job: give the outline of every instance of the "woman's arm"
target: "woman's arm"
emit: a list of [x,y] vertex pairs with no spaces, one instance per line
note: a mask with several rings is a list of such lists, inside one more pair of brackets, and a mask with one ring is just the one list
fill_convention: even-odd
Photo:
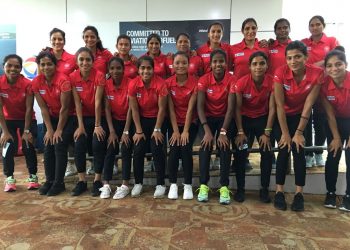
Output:
[[157,146],[158,144],[159,143],[163,143],[164,137],[164,136],[161,131],[158,130],[161,129],[164,119],[166,111],[167,103],[167,96],[159,96],[158,101],[158,111],[156,123],[154,129],[158,131],[154,131],[151,137],[152,138],[154,137],[156,144]]
[[129,97],[129,106],[131,109],[132,116],[136,130],[134,135],[133,138],[134,143],[137,145],[141,139],[145,139],[145,135],[144,134],[141,126],[139,110],[138,103],[136,97],[130,96]]
[[32,119],[33,112],[34,96],[33,94],[28,94],[27,92],[26,99],[26,107],[25,118],[24,131],[29,131],[29,133],[24,132],[22,135],[22,139],[26,142],[27,145],[25,146],[29,147],[28,142],[32,143],[33,145],[33,138],[30,130]]
[[104,130],[101,125],[101,118],[102,106],[104,90],[104,86],[97,86],[96,92],[95,95],[95,123],[94,134],[96,134],[97,138],[99,141],[103,141],[106,134]]
[[266,127],[265,126],[264,133],[260,136],[259,141],[260,147],[262,147],[264,151],[267,150],[271,151],[271,145],[270,136],[275,118],[276,112],[276,108],[274,95],[272,92],[269,99],[269,109]]
[[210,148],[212,143],[213,137],[209,126],[207,122],[207,119],[205,115],[204,104],[205,106],[205,93],[202,91],[198,91],[197,98],[197,110],[200,122],[203,127],[205,133],[203,138],[201,142],[201,146],[204,150],[208,147],[209,150]]
[[185,123],[183,131],[181,134],[181,137],[180,142],[182,146],[187,145],[185,144],[189,143],[189,131],[193,118],[193,111],[195,108],[196,103],[197,99],[197,93],[193,93],[188,104],[188,108],[186,114]]
[[75,106],[76,114],[78,122],[78,127],[75,132],[74,135],[74,139],[75,141],[83,134],[87,135],[86,134],[86,133],[83,121],[82,108],[81,100],[75,88],[73,86],[72,91],[73,97]]
[[129,106],[126,118],[126,121],[123,132],[121,139],[121,143],[124,143],[128,148],[131,145],[130,136],[129,137],[131,122],[132,124],[132,112],[130,106]]
[[236,94],[235,92],[236,99],[235,116],[235,120],[237,128],[237,135],[235,138],[235,144],[239,147],[241,146],[245,143],[243,142],[247,142],[247,137],[244,132],[242,121],[241,109],[242,105],[242,94],[238,92]]
[[58,139],[61,139],[62,141],[62,134],[64,126],[65,126],[68,119],[69,112],[69,108],[71,103],[72,91],[68,91],[66,92],[62,92],[60,96],[61,109],[60,109],[58,125],[57,124],[57,128],[53,136],[53,141],[54,143],[58,143]]
[[6,124],[6,122],[3,111],[3,106],[1,98],[0,99],[0,124],[2,131],[2,133],[0,139],[0,145],[1,147],[5,145],[9,139],[13,141],[14,139],[10,133],[9,132],[8,128]]
[[225,150],[230,147],[229,142],[228,135],[227,133],[229,129],[230,123],[232,122],[233,118],[234,109],[236,100],[236,97],[234,93],[230,93],[228,96],[228,105],[224,120],[223,125],[219,134],[217,142],[219,147],[223,148]]
[[44,144],[46,145],[53,144],[53,138],[54,130],[52,126],[52,125],[48,108],[46,104],[40,95],[41,94],[35,93],[35,98],[41,110],[42,117],[46,127],[46,131],[47,131],[44,137]]
[[107,148],[112,144],[115,149],[115,143],[118,142],[118,138],[114,129],[112,118],[110,105],[108,99],[106,98],[104,98],[105,102],[105,114],[108,127],[109,131],[109,136],[107,140]]
[[169,115],[173,131],[171,138],[169,140],[169,144],[173,146],[176,144],[178,147],[180,143],[180,135],[178,126],[176,116],[172,99],[170,95],[168,95],[168,105]]

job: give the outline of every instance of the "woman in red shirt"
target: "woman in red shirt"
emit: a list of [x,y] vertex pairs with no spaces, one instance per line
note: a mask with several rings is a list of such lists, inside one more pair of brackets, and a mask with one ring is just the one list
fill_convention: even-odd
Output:
[[276,192],[274,201],[274,205],[277,209],[286,210],[287,206],[283,192],[290,150],[293,154],[296,190],[293,202],[290,208],[294,211],[304,211],[304,201],[302,191],[305,184],[306,170],[306,164],[304,150],[305,143],[304,130],[307,125],[311,112],[312,107],[318,97],[323,80],[323,70],[317,67],[307,64],[307,48],[301,41],[292,41],[286,48],[286,59],[287,65],[282,66],[276,70],[274,78],[274,90],[277,114],[279,123],[274,128],[275,137],[278,142],[279,150],[276,167]]
[[328,53],[325,58],[325,67],[327,75],[325,79],[325,84],[322,89],[322,102],[327,115],[329,127],[327,130],[327,138],[329,149],[325,167],[325,175],[327,194],[325,199],[324,206],[328,208],[336,208],[336,186],[338,174],[339,162],[341,157],[343,144],[346,143],[345,150],[346,172],[346,192],[339,207],[340,210],[350,212],[350,72],[346,70],[347,64],[346,57],[344,52],[336,49]]
[[98,71],[93,67],[94,61],[94,57],[91,50],[85,47],[81,47],[76,53],[77,62],[79,69],[71,74],[70,78],[72,86],[72,91],[75,105],[78,129],[74,132],[75,150],[75,164],[77,168],[79,180],[72,192],[72,196],[78,196],[87,190],[87,183],[85,178],[86,164],[86,154],[88,151],[93,153],[93,164],[95,172],[93,187],[91,192],[92,196],[100,196],[99,190],[102,186],[101,177],[106,150],[106,136],[107,126],[104,117],[101,116],[103,101],[103,95],[105,84],[105,75]]
[[169,171],[169,182],[171,183],[168,195],[168,199],[177,199],[178,197],[177,175],[179,160],[181,157],[184,174],[184,188],[183,199],[193,199],[192,184],[193,163],[192,152],[192,146],[197,134],[197,126],[194,121],[195,116],[194,113],[197,96],[197,78],[189,74],[188,70],[189,66],[189,57],[188,53],[179,51],[174,56],[173,63],[174,75],[166,80],[169,93],[168,103],[169,109],[169,115],[172,127],[169,130],[169,138],[170,149],[168,161]]
[[72,119],[73,111],[71,104],[71,94],[72,96],[71,85],[68,76],[56,70],[57,60],[55,56],[49,52],[44,51],[39,54],[36,59],[40,73],[32,82],[32,88],[41,111],[44,122],[44,142],[45,146],[44,151],[44,163],[46,180],[43,186],[39,190],[40,195],[56,196],[65,190],[64,177],[67,164],[67,152],[68,146],[72,141],[74,129],[73,118]]
[[249,65],[251,73],[238,80],[234,86],[236,97],[236,106],[235,119],[238,133],[235,139],[235,143],[237,148],[234,155],[235,161],[237,185],[237,192],[234,198],[239,202],[243,202],[245,197],[244,195],[245,177],[245,162],[248,155],[247,148],[242,148],[245,143],[247,146],[247,141],[249,137],[257,138],[260,146],[260,150],[261,158],[260,162],[261,174],[261,179],[260,200],[268,204],[271,200],[269,196],[269,187],[272,164],[272,158],[270,136],[275,116],[275,108],[274,95],[272,94],[273,76],[266,74],[268,66],[267,61],[267,56],[264,52],[258,51],[252,54],[249,59]]
[[4,192],[16,191],[16,180],[13,175],[14,171],[14,157],[17,152],[18,146],[18,140],[17,131],[19,128],[22,141],[22,150],[25,156],[27,166],[29,174],[28,183],[28,189],[35,189],[39,188],[37,173],[37,158],[34,146],[34,138],[36,138],[37,132],[36,122],[33,118],[33,95],[31,91],[31,82],[25,78],[20,73],[22,69],[22,58],[14,54],[5,56],[3,61],[4,75],[0,76],[0,123],[2,130],[0,140],[0,145],[2,148],[3,171],[6,176]]
[[221,42],[223,36],[224,30],[223,24],[219,22],[215,22],[210,24],[207,30],[208,32],[208,39],[207,43],[206,43],[199,48],[197,50],[197,54],[202,58],[204,66],[204,73],[207,73],[211,71],[210,58],[210,53],[216,49],[221,49],[225,52],[227,56],[226,60],[228,64],[229,65],[230,60],[231,62],[230,55],[230,45],[226,43]]
[[103,47],[102,42],[99,36],[98,30],[93,26],[86,26],[83,31],[83,39],[85,43],[85,46],[91,50],[94,57],[94,61],[93,66],[96,70],[100,71],[102,74],[106,75],[107,71],[107,64],[110,59],[113,55],[107,49]]
[[120,149],[122,157],[122,174],[123,182],[121,186],[117,188],[113,199],[123,199],[129,192],[129,188],[128,186],[130,177],[132,153],[131,133],[130,129],[131,121],[131,112],[129,112],[128,98],[127,95],[130,79],[124,75],[124,63],[122,59],[118,57],[112,57],[108,64],[108,71],[110,78],[106,81],[105,90],[105,113],[108,126],[108,131],[106,131],[107,145],[107,150],[104,163],[104,186],[99,190],[101,191],[100,198],[110,198],[111,189],[109,183],[112,179],[113,171],[113,164],[115,160],[115,156],[119,154],[119,141],[121,145]]
[[122,59],[124,63],[124,76],[133,79],[138,76],[138,70],[136,64],[137,58],[129,53],[132,47],[131,42],[131,38],[128,36],[124,34],[118,36],[116,46],[118,52],[117,52],[113,55]]
[[231,130],[232,118],[234,102],[234,94],[229,94],[231,86],[235,82],[235,78],[228,72],[227,67],[226,54],[222,49],[217,49],[210,54],[211,62],[211,71],[203,76],[198,80],[197,109],[199,118],[201,125],[199,129],[199,137],[202,139],[199,153],[200,185],[199,192],[197,200],[201,202],[208,202],[208,194],[209,188],[207,184],[209,180],[209,163],[211,155],[215,132],[217,136],[216,143],[220,158],[220,182],[221,186],[220,191],[220,204],[230,204],[229,178],[230,158],[231,158],[229,137]]
[[136,197],[140,195],[142,191],[144,168],[144,157],[147,150],[147,144],[150,144],[157,176],[157,185],[154,194],[154,198],[163,198],[165,194],[165,153],[163,148],[165,128],[163,123],[166,111],[167,96],[168,92],[164,80],[160,77],[155,75],[154,69],[155,67],[153,59],[148,56],[142,56],[138,61],[139,76],[132,80],[129,84],[129,102],[136,131],[133,137],[134,147],[134,153],[133,157],[135,184],[131,192],[131,197]]

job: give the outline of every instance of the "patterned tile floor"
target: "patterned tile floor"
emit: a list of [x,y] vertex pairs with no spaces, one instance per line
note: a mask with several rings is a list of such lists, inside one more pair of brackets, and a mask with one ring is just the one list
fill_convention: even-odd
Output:
[[[337,209],[333,210],[324,208],[322,204],[324,197],[317,195],[305,195],[305,211],[301,213],[296,213],[289,210],[284,212],[275,210],[272,204],[263,204],[258,201],[258,196],[256,192],[248,192],[246,201],[241,204],[234,202],[230,205],[224,206],[218,204],[218,194],[215,190],[210,193],[210,201],[206,203],[200,203],[194,200],[190,201],[161,199],[153,199],[153,187],[147,187],[140,198],[127,198],[117,201],[111,199],[103,200],[99,198],[93,198],[87,193],[79,197],[71,197],[68,192],[56,197],[49,197],[41,196],[35,191],[26,191],[24,180],[27,176],[22,157],[18,157],[16,161],[16,170],[15,175],[18,181],[18,190],[13,193],[0,192],[0,249],[62,249],[66,250],[75,249],[350,249],[350,213],[341,212]],[[288,203],[292,202],[293,194],[287,194]],[[40,178],[43,182],[42,164],[40,164]],[[67,186],[67,190],[71,190],[73,186],[71,181]],[[0,182],[5,178],[1,177]]]

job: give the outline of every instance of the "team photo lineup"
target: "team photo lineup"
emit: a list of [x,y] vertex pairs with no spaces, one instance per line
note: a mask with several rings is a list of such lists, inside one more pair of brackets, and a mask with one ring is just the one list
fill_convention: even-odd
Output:
[[[200,202],[207,202],[210,197],[209,181],[213,155],[219,170],[219,203],[225,205],[235,202],[245,202],[245,174],[250,152],[255,140],[259,147],[260,159],[260,183],[259,198],[262,203],[272,203],[277,210],[304,211],[303,189],[306,178],[306,169],[315,166],[324,166],[326,192],[323,206],[350,212],[350,74],[347,70],[345,48],[334,38],[323,33],[326,26],[323,16],[316,15],[310,18],[307,25],[311,36],[292,41],[289,35],[291,29],[289,21],[283,18],[276,20],[273,28],[275,35],[268,40],[257,40],[258,24],[254,18],[246,18],[241,25],[242,41],[232,45],[221,41],[225,31],[222,23],[214,21],[208,26],[207,34],[208,40],[195,51],[191,46],[191,34],[179,33],[176,37],[176,52],[162,54],[162,40],[159,34],[151,33],[147,38],[147,52],[139,58],[132,54],[132,39],[123,33],[116,38],[116,51],[106,50],[99,36],[98,27],[86,26],[81,34],[85,45],[72,54],[65,51],[66,36],[64,31],[58,28],[47,31],[51,45],[35,53],[39,74],[31,81],[22,74],[23,61],[20,55],[10,54],[5,56],[3,62],[4,75],[0,76],[0,114],[2,162],[5,179],[4,192],[16,192],[15,158],[20,143],[28,171],[27,190],[37,190],[40,195],[55,196],[66,191],[64,179],[67,174],[68,156],[73,157],[79,180],[71,191],[71,196],[79,196],[88,190],[87,176],[87,162],[92,161],[94,177],[89,189],[94,197],[119,199],[142,196],[145,167],[148,163],[155,168],[156,182],[153,198],[179,199],[179,192],[184,200],[196,199]],[[36,141],[39,140],[36,116],[41,116],[43,120],[43,150],[45,183],[39,184]],[[344,150],[346,169],[346,192],[337,205],[336,187],[340,159]],[[295,183],[295,194],[292,202],[289,206],[283,193],[290,160],[292,154]],[[194,161],[194,150],[198,151],[199,185],[197,191],[192,188]],[[121,185],[114,188],[112,184],[117,158],[122,164]],[[270,179],[273,164],[276,170],[275,192],[271,195]],[[229,177],[233,166],[237,190],[231,192]],[[178,185],[178,170],[183,171],[183,187]],[[40,113],[33,111],[34,99],[40,109]],[[323,147],[327,144],[327,156],[323,157]],[[170,187],[165,185],[168,177]]]

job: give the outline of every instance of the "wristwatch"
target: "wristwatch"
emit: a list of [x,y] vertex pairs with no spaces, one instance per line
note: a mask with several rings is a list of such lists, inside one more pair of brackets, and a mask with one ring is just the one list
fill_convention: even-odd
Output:
[[123,134],[128,135],[129,135],[129,131],[123,131]]
[[154,132],[161,132],[161,129],[159,128],[154,128]]
[[225,131],[220,131],[220,135],[227,135],[227,132]]
[[25,129],[24,132],[25,134],[29,134],[30,132],[30,130],[29,129]]

